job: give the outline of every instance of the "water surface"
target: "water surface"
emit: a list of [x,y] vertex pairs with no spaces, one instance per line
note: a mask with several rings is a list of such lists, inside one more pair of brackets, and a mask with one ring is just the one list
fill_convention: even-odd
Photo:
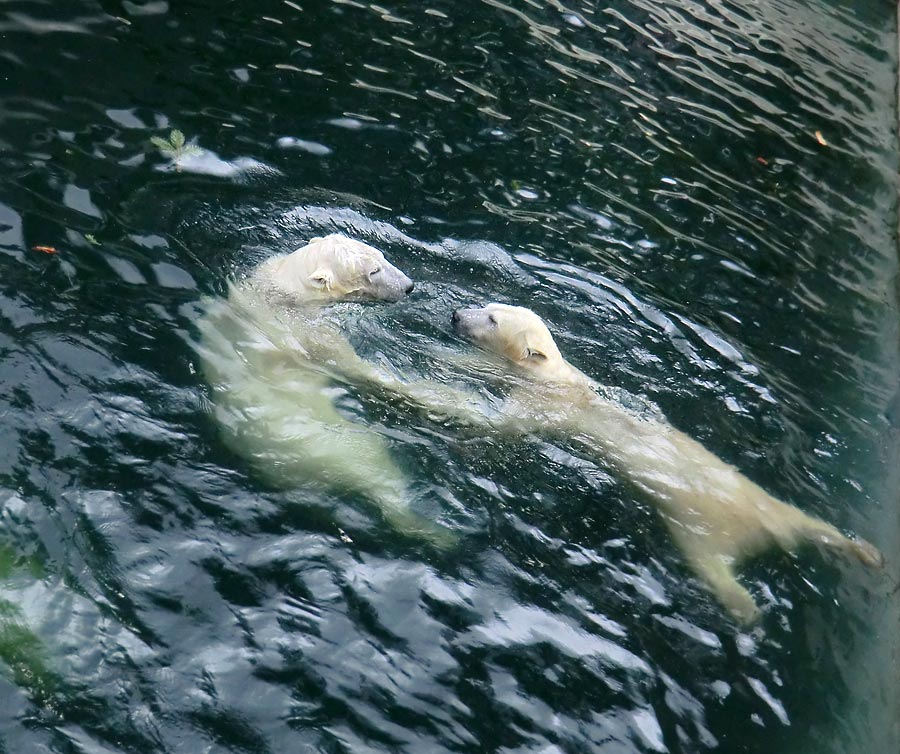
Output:
[[[897,474],[896,18],[881,0],[522,2],[180,2],[11,0],[0,5],[0,546],[0,751],[15,752],[885,752],[897,751]],[[460,534],[460,548],[445,554],[396,534],[363,502],[320,492],[272,489],[226,447],[211,417],[194,347],[200,300],[260,259],[336,229],[376,245],[418,281],[416,294],[398,305],[347,309],[347,324],[360,351],[405,373],[434,374],[426,347],[460,348],[446,325],[452,308],[495,300],[529,305],[545,317],[570,360],[595,378],[654,400],[672,421],[775,494],[879,545],[890,558],[882,576],[810,551],[762,558],[743,574],[766,616],[753,630],[737,628],[690,575],[648,504],[601,464],[584,463],[552,444],[486,440],[373,395],[350,395],[345,409],[386,432],[414,490],[413,506]],[[206,152],[175,165],[150,142],[175,128]]]

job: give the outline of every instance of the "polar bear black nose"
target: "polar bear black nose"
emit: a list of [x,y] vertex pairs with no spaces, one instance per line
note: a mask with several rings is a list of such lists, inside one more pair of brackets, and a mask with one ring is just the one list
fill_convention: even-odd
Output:
[[407,295],[411,293],[414,289],[414,282],[410,282],[408,286],[406,287],[405,292]]

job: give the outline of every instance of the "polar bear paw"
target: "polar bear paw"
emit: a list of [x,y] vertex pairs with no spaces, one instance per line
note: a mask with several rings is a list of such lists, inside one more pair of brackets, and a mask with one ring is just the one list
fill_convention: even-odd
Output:
[[865,540],[859,539],[852,539],[852,551],[861,562],[872,568],[881,568],[884,564],[884,557],[880,550]]

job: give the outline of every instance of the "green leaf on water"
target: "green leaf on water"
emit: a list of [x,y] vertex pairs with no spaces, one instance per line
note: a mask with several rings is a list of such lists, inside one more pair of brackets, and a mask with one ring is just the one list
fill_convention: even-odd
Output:
[[162,138],[157,136],[151,136],[150,140],[152,144],[162,151],[173,151],[173,146],[169,142]]
[[202,154],[203,150],[192,144],[187,144],[184,133],[178,129],[173,129],[170,133],[168,141],[156,135],[150,137],[151,143],[160,150],[163,155],[172,159],[177,163],[180,159],[189,156]]

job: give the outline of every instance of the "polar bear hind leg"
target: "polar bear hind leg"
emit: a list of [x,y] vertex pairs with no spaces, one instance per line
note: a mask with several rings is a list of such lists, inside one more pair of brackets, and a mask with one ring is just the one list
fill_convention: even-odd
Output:
[[722,605],[726,607],[733,617],[742,624],[751,624],[757,621],[762,612],[748,590],[738,581],[732,564],[728,563],[722,555],[708,555],[691,559],[691,566],[700,577],[705,581]]
[[735,569],[737,562],[735,558],[715,548],[707,534],[670,523],[669,528],[675,542],[685,557],[689,566],[719,601],[739,623],[747,625],[757,621],[762,612],[750,593],[737,579]]
[[798,533],[806,540],[821,547],[837,551],[845,555],[854,557],[869,567],[877,568],[882,566],[884,562],[883,554],[870,543],[861,539],[852,539],[846,536],[835,527],[819,519],[800,513],[801,519],[798,528]]
[[736,569],[743,560],[765,550],[765,543],[771,536],[783,550],[790,552],[806,542],[853,557],[870,567],[880,567],[883,563],[883,557],[879,550],[866,541],[848,538],[835,527],[798,509],[767,496],[766,536],[760,530],[753,534],[747,531],[745,541],[725,540],[716,542],[707,532],[694,531],[687,527],[670,525],[670,531],[694,572],[709,588],[724,607],[742,624],[754,623],[762,613],[747,589],[737,580]]
[[[757,498],[760,514],[759,523],[774,539],[777,544],[786,552],[793,552],[801,545],[808,543],[855,558],[867,566],[876,568],[882,566],[884,561],[882,553],[866,540],[848,537],[832,525],[793,506],[777,500],[760,488],[758,492],[764,499]],[[751,556],[755,554],[749,547],[744,555]]]
[[295,428],[284,448],[275,454],[280,471],[292,477],[293,486],[301,486],[304,480],[319,478],[325,480],[332,489],[361,493],[377,507],[385,522],[404,535],[428,541],[440,548],[452,547],[456,542],[452,532],[410,509],[411,495],[405,476],[395,463],[382,436],[368,428],[348,421],[329,405],[320,407],[318,417],[305,416],[300,431]]
[[232,449],[250,459],[271,485],[286,489],[319,484],[336,492],[361,494],[378,508],[384,520],[405,535],[424,538],[440,548],[453,546],[453,534],[436,523],[417,514],[410,507],[412,493],[402,472],[391,455],[385,437],[370,427],[347,420],[334,405],[334,390],[326,380],[301,369],[282,369],[262,377],[252,374],[239,374],[227,383],[232,389],[218,397],[215,414],[226,431],[225,439]]

